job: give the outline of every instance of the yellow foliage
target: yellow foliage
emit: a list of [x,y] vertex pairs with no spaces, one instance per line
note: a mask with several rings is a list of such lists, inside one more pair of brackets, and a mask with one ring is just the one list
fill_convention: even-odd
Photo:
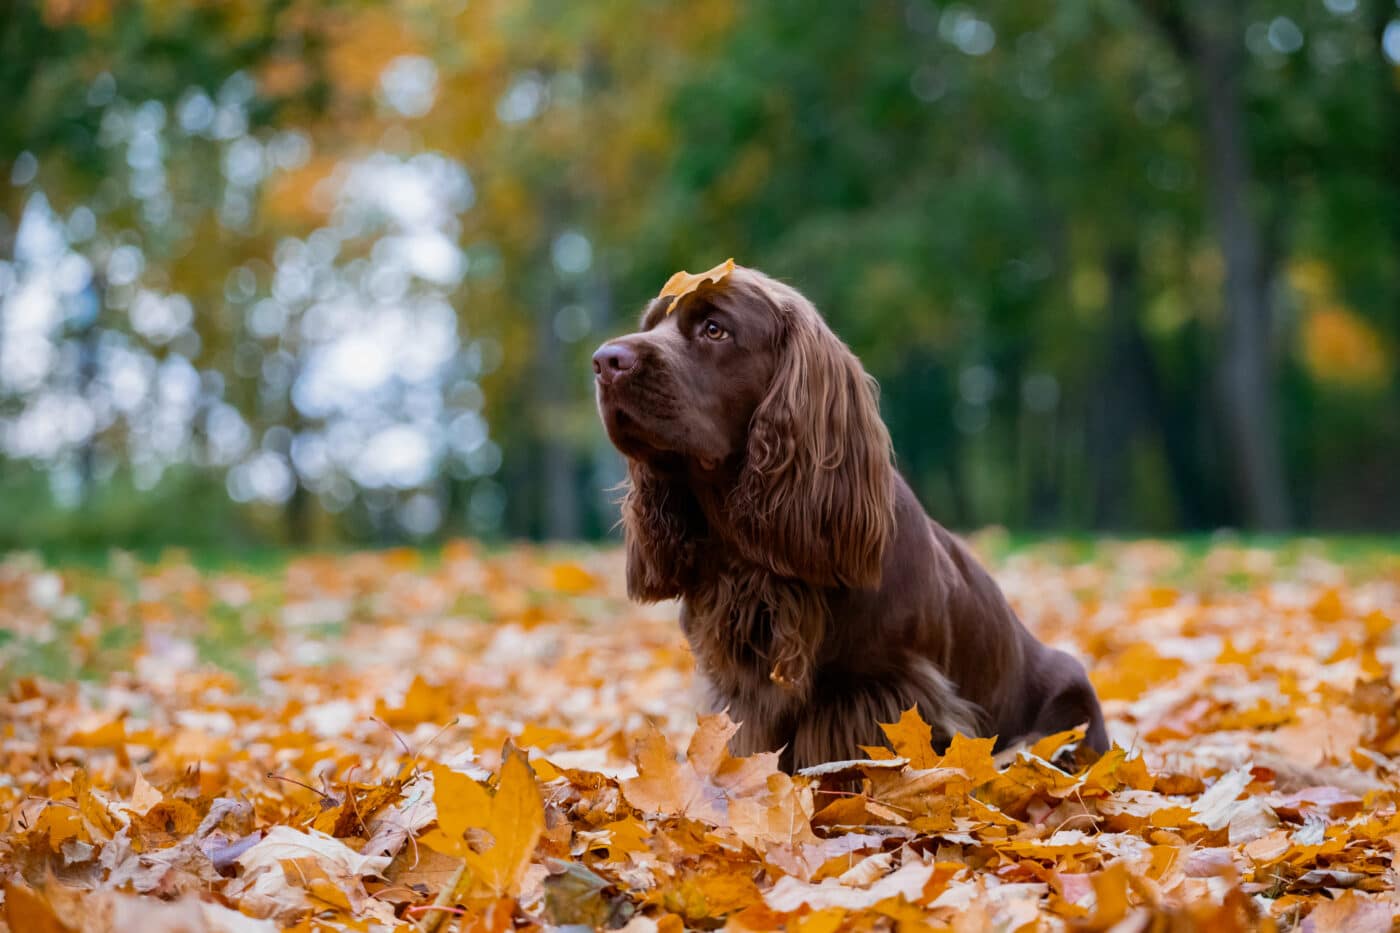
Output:
[[1107,303],[1109,282],[1101,267],[1097,264],[1080,264],[1073,272],[1070,281],[1070,291],[1075,307],[1079,312],[1091,315],[1101,311]]
[[43,0],[43,16],[46,23],[52,27],[75,25],[91,28],[110,22],[114,9],[114,0]]
[[1290,262],[1286,275],[1290,287],[1309,305],[1329,300],[1333,294],[1333,279],[1330,268],[1320,260],[1305,258]]
[[1287,281],[1302,305],[1303,316],[1300,331],[1300,347],[1305,365],[1313,378],[1322,383],[1349,389],[1381,389],[1390,382],[1392,371],[1391,357],[1378,331],[1338,298],[1332,270],[1318,259],[1303,258],[1292,262],[1287,269]]
[[313,157],[297,169],[273,174],[261,190],[262,209],[272,223],[291,227],[317,224],[324,221],[331,203],[328,198],[323,198],[321,185],[329,180],[339,161],[329,156],[321,155]]
[[260,95],[274,98],[294,95],[302,91],[313,77],[310,67],[303,59],[282,55],[269,57],[257,70],[256,75]]
[[410,30],[407,19],[390,6],[372,6],[361,10],[343,12],[329,30],[329,44],[327,60],[330,79],[341,94],[368,95],[376,89],[383,70],[392,60],[400,56],[421,53],[424,46]]
[[1304,359],[1310,373],[1318,381],[1348,388],[1380,389],[1390,383],[1392,365],[1379,333],[1351,310],[1339,304],[1330,304],[1310,312],[1304,320],[1302,336]]

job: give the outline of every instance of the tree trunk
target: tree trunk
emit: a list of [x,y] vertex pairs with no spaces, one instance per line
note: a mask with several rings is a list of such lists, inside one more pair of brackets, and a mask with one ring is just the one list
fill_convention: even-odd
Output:
[[[285,453],[292,476],[293,488],[289,497],[283,505],[283,518],[285,534],[289,544],[298,548],[307,546],[311,541],[312,497],[303,477],[297,472],[289,447]],[[291,398],[289,390],[287,400],[287,427],[293,439],[305,430],[306,425],[300,412]],[[295,384],[294,378],[290,384]]]
[[1142,327],[1142,304],[1139,257],[1131,244],[1123,243],[1109,249],[1105,262],[1108,284],[1109,332],[1107,346],[1108,364],[1098,403],[1102,417],[1095,494],[1095,521],[1100,527],[1123,529],[1127,523],[1140,517],[1132,514],[1127,484],[1128,454],[1132,440],[1145,438],[1160,443],[1178,526],[1194,530],[1204,527],[1208,511],[1206,490],[1191,429],[1191,413],[1179,411],[1169,404],[1157,363]]
[[1143,398],[1143,384],[1134,352],[1137,348],[1134,340],[1138,295],[1138,267],[1130,248],[1119,246],[1109,250],[1104,264],[1108,286],[1108,309],[1107,360],[1100,373],[1101,386],[1093,402],[1091,446],[1093,453],[1093,523],[1100,529],[1124,530],[1130,523],[1130,451],[1147,406]]
[[[94,401],[94,385],[99,374],[99,347],[106,297],[106,284],[104,276],[96,272],[87,287],[79,296],[68,300],[84,302],[76,316],[80,327],[77,337],[79,359],[78,364],[76,394],[91,405]],[[95,490],[98,439],[95,431],[84,440],[77,456],[77,465],[80,481],[80,500],[85,507],[90,504]]]
[[1216,367],[1216,379],[1223,416],[1223,440],[1235,497],[1247,526],[1273,531],[1290,525],[1291,516],[1275,409],[1275,375],[1272,348],[1271,289],[1263,270],[1260,224],[1248,204],[1254,178],[1245,131],[1241,86],[1243,30],[1238,4],[1204,1],[1193,4],[1176,0],[1139,0],[1146,13],[1155,20],[1192,79],[1201,121],[1208,188],[1208,211],[1215,226],[1225,265],[1224,336]]
[[569,374],[566,369],[565,348],[554,330],[554,317],[562,303],[560,287],[549,289],[549,300],[544,302],[537,326],[538,340],[538,368],[535,383],[538,403],[536,409],[544,417],[539,445],[542,479],[542,529],[544,537],[551,540],[570,540],[579,537],[579,505],[577,491],[577,458],[574,444],[559,431],[568,403]]
[[1245,133],[1240,81],[1242,38],[1237,15],[1228,4],[1205,15],[1208,21],[1198,33],[1195,58],[1197,85],[1203,112],[1206,166],[1210,184],[1209,209],[1215,225],[1225,265],[1224,306],[1224,337],[1218,362],[1217,376],[1235,490],[1248,526],[1263,530],[1285,529],[1291,521],[1275,406],[1276,385],[1272,347],[1271,292],[1263,274],[1261,232],[1249,204],[1253,173]]
[[286,537],[289,544],[299,548],[307,546],[310,542],[310,517],[311,498],[309,492],[300,478],[296,476],[291,494],[284,505],[283,514]]
[[[1372,6],[1371,31],[1375,61],[1376,90],[1379,98],[1380,128],[1375,138],[1378,142],[1377,160],[1382,189],[1386,193],[1381,207],[1388,220],[1392,255],[1400,256],[1400,88],[1395,79],[1396,69],[1383,50],[1385,33],[1396,11],[1387,3],[1377,2]],[[1389,469],[1392,475],[1400,474],[1400,445],[1392,445],[1390,454],[1382,457],[1382,469]],[[1389,291],[1383,300],[1400,301],[1400,275],[1393,264],[1387,284]],[[1400,380],[1393,380],[1391,395],[1395,411],[1400,411]],[[1396,522],[1394,509],[1379,517],[1380,521]]]

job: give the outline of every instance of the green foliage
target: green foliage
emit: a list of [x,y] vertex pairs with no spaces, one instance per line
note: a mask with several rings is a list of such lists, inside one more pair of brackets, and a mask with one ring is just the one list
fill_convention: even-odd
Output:
[[86,552],[100,558],[108,547],[116,546],[150,553],[171,546],[182,547],[240,549],[254,544],[261,536],[229,499],[220,478],[189,468],[175,470],[150,489],[135,486],[129,474],[122,474],[96,487],[81,508],[63,507],[49,497],[47,476],[41,471],[11,462],[0,473],[0,550],[31,549],[58,551],[70,556]]

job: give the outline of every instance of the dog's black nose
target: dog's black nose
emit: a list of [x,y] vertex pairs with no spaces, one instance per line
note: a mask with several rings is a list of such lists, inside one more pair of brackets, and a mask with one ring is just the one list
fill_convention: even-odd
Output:
[[637,359],[636,353],[626,345],[615,343],[608,343],[599,348],[593,356],[593,367],[597,379],[605,384],[609,384],[618,376],[630,370],[636,365]]

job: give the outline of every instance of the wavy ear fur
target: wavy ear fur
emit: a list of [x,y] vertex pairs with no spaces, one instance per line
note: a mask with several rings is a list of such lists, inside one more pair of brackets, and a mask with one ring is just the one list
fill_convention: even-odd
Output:
[[783,576],[819,585],[870,588],[879,585],[883,555],[894,529],[892,448],[888,432],[879,414],[877,388],[854,355],[824,323],[815,308],[799,297],[776,302],[784,322],[778,368],[767,396],[756,411],[749,428],[746,459],[729,511],[744,556]]
[[626,550],[628,595],[641,601],[656,601],[678,597],[694,576],[698,549],[703,546],[704,523],[693,495],[683,483],[666,478],[641,463],[628,461],[629,476],[621,510]]

